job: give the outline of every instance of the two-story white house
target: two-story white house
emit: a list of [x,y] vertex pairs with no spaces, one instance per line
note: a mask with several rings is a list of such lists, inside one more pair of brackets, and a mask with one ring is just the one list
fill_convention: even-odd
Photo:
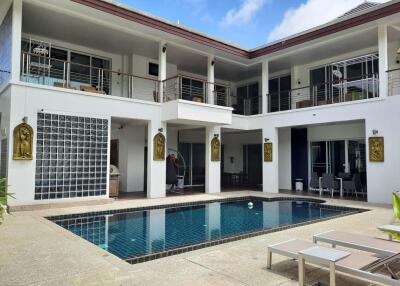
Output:
[[[333,21],[287,38],[250,50],[107,0],[2,0],[0,6],[0,176],[8,179],[9,191],[15,194],[10,205],[44,204],[109,198],[110,188],[110,163],[119,169],[119,196],[166,197],[166,160],[154,160],[154,137],[160,132],[166,137],[166,154],[177,154],[179,161],[179,171],[185,187],[183,191],[217,193],[223,189],[255,189],[272,193],[295,190],[297,182],[302,182],[302,189],[318,196],[324,174],[333,174],[335,196],[345,195],[367,198],[368,202],[386,203],[391,201],[391,193],[400,187],[400,96],[400,1],[394,0],[381,4],[365,3]],[[33,146],[30,160],[20,160],[15,157],[18,148],[28,148],[31,139]],[[211,141],[216,137],[221,141],[220,161],[212,160]],[[13,131],[23,122],[32,127],[32,138]],[[263,143],[272,143],[272,157],[264,158]]]

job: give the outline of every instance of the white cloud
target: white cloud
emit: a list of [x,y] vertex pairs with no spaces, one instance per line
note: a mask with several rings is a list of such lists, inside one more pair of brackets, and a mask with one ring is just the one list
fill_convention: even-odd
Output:
[[[285,13],[282,21],[276,26],[273,29],[268,36],[268,42],[280,39],[325,23],[335,19],[365,1],[363,0],[306,0],[306,2],[295,8],[288,9]],[[385,2],[385,0],[375,0],[375,2]]]
[[238,8],[233,8],[228,11],[225,15],[221,22],[221,26],[225,27],[232,26],[237,26],[249,23],[257,11],[263,7],[263,6],[266,2],[266,0],[244,0],[240,7]]

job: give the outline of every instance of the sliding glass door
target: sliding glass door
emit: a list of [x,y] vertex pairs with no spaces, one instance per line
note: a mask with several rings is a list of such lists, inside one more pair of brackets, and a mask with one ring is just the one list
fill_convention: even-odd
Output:
[[366,160],[365,151],[366,145],[364,139],[348,139],[344,140],[321,141],[311,142],[310,146],[311,152],[310,151],[311,161],[311,172],[316,172],[320,178],[323,173],[332,173],[337,176],[341,173],[360,174],[364,186],[366,182],[366,170],[365,166]]
[[234,113],[244,115],[253,115],[258,114],[260,113],[259,92],[259,87],[258,82],[255,83],[243,86],[237,88],[237,100],[236,107],[234,111]]
[[179,143],[178,150],[184,159],[185,163],[185,172],[184,184],[187,186],[205,185],[205,144],[201,143]]

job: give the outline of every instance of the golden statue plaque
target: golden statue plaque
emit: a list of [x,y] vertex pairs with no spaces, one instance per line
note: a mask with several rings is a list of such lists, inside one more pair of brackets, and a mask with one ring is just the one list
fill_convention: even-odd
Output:
[[273,149],[272,148],[273,146],[271,142],[269,143],[264,143],[264,162],[272,162],[272,157],[273,159],[272,153]]
[[214,136],[214,137],[211,141],[211,161],[220,161],[220,141],[218,137],[219,136]]
[[369,137],[369,158],[370,162],[384,162],[384,138],[382,137]]
[[156,161],[161,161],[165,160],[165,137],[160,131],[159,133],[155,135],[153,141],[154,149],[153,160]]
[[33,147],[32,149],[33,143],[33,131],[32,127],[25,123],[22,123],[15,127],[13,133],[14,138],[13,159],[16,160],[32,160],[33,158],[32,153]]

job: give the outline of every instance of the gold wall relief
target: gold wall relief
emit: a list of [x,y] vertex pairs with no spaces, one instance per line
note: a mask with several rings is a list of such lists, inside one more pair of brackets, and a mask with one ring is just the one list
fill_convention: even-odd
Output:
[[153,160],[156,161],[161,161],[165,160],[165,136],[160,132],[154,136],[153,141]]
[[219,136],[214,136],[214,137],[211,141],[211,161],[220,161],[220,141],[218,137]]
[[369,158],[370,162],[384,162],[384,138],[382,137],[369,137]]
[[33,130],[31,126],[25,123],[22,123],[15,127],[13,133],[14,140],[13,153],[13,159],[16,160],[32,160],[33,158],[32,154],[33,146]]
[[273,146],[271,142],[267,143],[264,143],[264,162],[272,162],[273,158],[272,154],[273,150]]

